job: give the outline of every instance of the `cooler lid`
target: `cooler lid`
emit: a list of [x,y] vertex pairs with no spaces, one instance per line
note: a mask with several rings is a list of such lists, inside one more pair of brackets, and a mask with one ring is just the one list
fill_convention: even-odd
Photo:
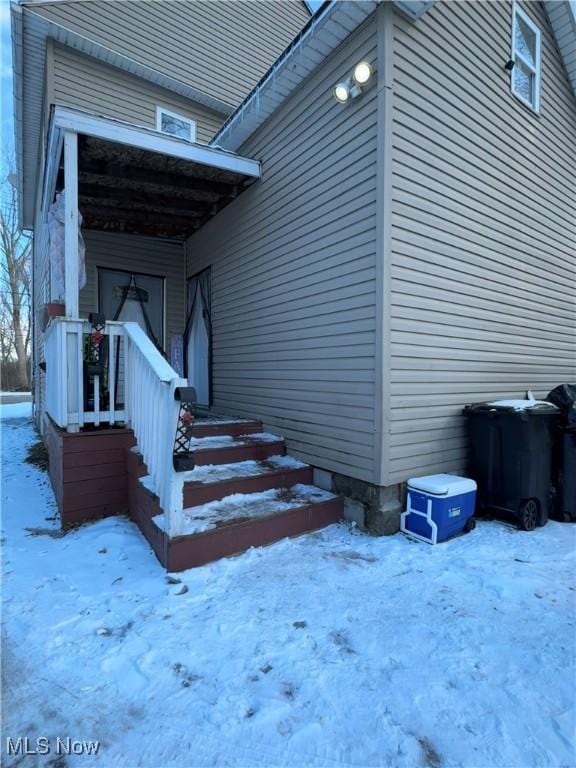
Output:
[[440,496],[452,496],[475,491],[477,487],[474,480],[458,476],[447,474],[437,474],[408,480],[408,488]]

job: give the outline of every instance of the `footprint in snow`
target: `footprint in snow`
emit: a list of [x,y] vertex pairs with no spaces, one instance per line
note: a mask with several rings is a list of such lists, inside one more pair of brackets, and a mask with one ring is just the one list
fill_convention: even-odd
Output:
[[373,563],[377,561],[376,557],[372,555],[365,555],[353,550],[346,550],[344,551],[329,552],[328,555],[332,558],[349,562],[354,562],[358,563],[361,561],[369,563]]
[[183,687],[190,687],[194,683],[201,679],[201,676],[189,672],[186,666],[181,663],[177,662],[172,667],[172,669],[178,678],[180,678],[182,688]]
[[425,737],[417,737],[417,740],[421,748],[425,764],[429,768],[441,768],[442,762],[438,753],[430,741]]
[[282,694],[288,701],[293,701],[296,697],[297,690],[293,684],[289,683],[284,683],[282,689]]
[[347,654],[355,654],[356,652],[352,647],[349,639],[345,633],[337,631],[332,631],[329,636],[333,643],[343,652]]

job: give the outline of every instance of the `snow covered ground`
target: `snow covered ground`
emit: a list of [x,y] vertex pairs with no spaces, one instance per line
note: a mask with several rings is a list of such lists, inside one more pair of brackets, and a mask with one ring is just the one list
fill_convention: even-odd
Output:
[[[30,422],[16,418],[3,422],[3,720],[3,766],[79,766],[160,768],[164,766],[344,766],[517,768],[574,766],[575,527],[553,523],[535,533],[522,533],[499,522],[482,522],[472,534],[435,547],[394,538],[370,538],[341,525],[178,575],[178,583],[169,583],[137,528],[125,519],[108,519],[60,536],[47,475],[22,462],[28,445],[36,440]],[[6,757],[6,737],[20,737],[62,739],[101,741],[97,756]]]
[[0,404],[0,418],[5,419],[9,419],[31,417],[32,413],[32,402],[19,402],[17,403],[4,403]]

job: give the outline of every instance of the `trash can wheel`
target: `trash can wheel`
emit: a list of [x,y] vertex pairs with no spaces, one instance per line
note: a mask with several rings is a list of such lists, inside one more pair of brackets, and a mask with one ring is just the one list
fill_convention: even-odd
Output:
[[528,499],[521,502],[518,513],[518,529],[526,531],[533,531],[537,526],[540,518],[538,501],[535,499]]
[[475,529],[476,525],[476,520],[472,517],[466,521],[466,522],[463,529],[465,533],[468,533]]

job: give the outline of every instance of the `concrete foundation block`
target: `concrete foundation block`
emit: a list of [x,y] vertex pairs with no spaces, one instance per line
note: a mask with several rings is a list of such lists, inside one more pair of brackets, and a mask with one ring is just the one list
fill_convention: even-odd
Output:
[[365,530],[366,528],[366,507],[362,502],[344,497],[344,518],[350,522],[354,522],[360,529]]
[[318,468],[314,468],[313,475],[313,481],[314,485],[328,492],[332,492],[333,488],[333,476],[331,472]]
[[380,487],[367,482],[332,472],[332,491],[345,497],[345,514],[346,518],[355,522],[363,529],[374,535],[392,535],[400,530],[400,515],[404,507],[404,484],[399,484],[387,487]]

